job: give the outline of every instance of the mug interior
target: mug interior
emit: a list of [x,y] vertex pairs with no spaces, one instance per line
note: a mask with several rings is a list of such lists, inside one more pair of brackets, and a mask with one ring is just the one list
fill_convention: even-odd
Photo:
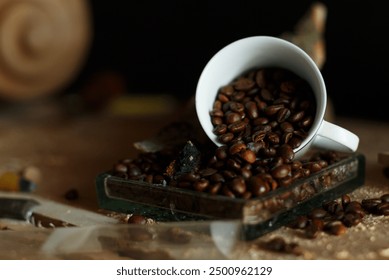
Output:
[[295,45],[285,40],[274,37],[262,36],[255,36],[242,39],[229,44],[214,55],[205,67],[198,81],[196,92],[196,109],[198,118],[207,136],[216,144],[220,146],[213,132],[213,128],[210,115],[216,96],[220,88],[230,83],[236,78],[249,70],[257,68],[274,67],[284,68],[298,75],[309,83],[315,95],[316,103],[316,113],[314,121],[310,129],[309,134],[295,151],[296,152],[304,148],[314,137],[321,124],[324,116],[326,105],[326,88],[320,71],[312,59],[301,49]]

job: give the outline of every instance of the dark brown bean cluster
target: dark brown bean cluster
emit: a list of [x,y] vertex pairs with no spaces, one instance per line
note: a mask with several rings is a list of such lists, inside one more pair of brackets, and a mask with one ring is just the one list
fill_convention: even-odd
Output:
[[[135,160],[123,160],[116,164],[112,171],[114,175],[134,180],[141,180],[149,183],[166,185],[203,192],[247,199],[261,196],[277,188],[288,186],[297,180],[307,177],[316,172],[339,160],[339,156],[332,152],[323,153],[308,160],[295,160],[294,149],[300,146],[307,134],[312,124],[315,112],[315,102],[311,88],[306,82],[291,72],[280,68],[255,69],[238,78],[230,84],[221,88],[210,114],[214,128],[214,132],[223,145],[217,148],[203,147],[196,151],[194,144],[190,142],[182,149],[191,154],[181,157],[156,153],[142,154]],[[177,162],[183,162],[184,167],[177,166]],[[190,158],[196,159],[191,163]]]
[[315,113],[315,99],[311,88],[308,83],[288,70],[277,68],[263,68],[261,69],[253,70],[246,74],[239,77],[230,84],[221,88],[213,105],[213,109],[210,113],[214,127],[213,131],[220,143],[228,145],[232,154],[240,154],[247,159],[251,160],[255,159],[255,155],[264,158],[271,158],[283,154],[285,162],[290,162],[294,156],[290,151],[299,147],[307,135],[313,121]]
[[298,256],[303,254],[303,250],[302,249],[297,243],[293,242],[287,242],[281,237],[275,237],[269,240],[259,242],[255,245],[262,249],[263,249],[274,252],[292,254]]
[[378,198],[364,199],[360,202],[351,200],[349,195],[343,195],[340,199],[331,201],[323,204],[323,207],[312,210],[308,215],[300,216],[288,226],[292,228],[304,230],[305,236],[309,238],[316,238],[320,232],[325,232],[334,235],[341,235],[347,232],[347,228],[355,226],[359,224],[367,213],[378,215],[389,215],[389,194],[385,194]]

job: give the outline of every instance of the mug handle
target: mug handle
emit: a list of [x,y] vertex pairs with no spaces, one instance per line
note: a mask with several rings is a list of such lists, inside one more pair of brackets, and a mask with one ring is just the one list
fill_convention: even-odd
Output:
[[357,150],[359,142],[359,137],[353,133],[339,126],[324,120],[323,119],[321,126],[318,131],[314,140],[313,145],[318,148],[322,148],[326,149],[333,150],[340,152],[354,152]]

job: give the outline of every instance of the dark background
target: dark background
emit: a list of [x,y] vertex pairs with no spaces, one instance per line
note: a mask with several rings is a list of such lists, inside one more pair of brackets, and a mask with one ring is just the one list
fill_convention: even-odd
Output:
[[[313,1],[268,1],[196,0],[138,1],[110,1],[94,0],[89,2],[92,10],[94,35],[91,49],[85,65],[78,78],[70,87],[79,87],[92,74],[99,71],[116,71],[125,77],[128,92],[145,93],[171,93],[181,100],[185,100],[194,94],[197,81],[203,68],[211,57],[220,49],[231,42],[244,37],[256,35],[266,35],[277,36],[286,31],[292,31],[296,23],[307,11]],[[333,100],[336,115],[376,119],[389,119],[387,99],[389,84],[389,55],[386,40],[389,21],[383,1],[346,1],[320,1],[326,5],[328,10],[325,36],[326,40],[327,58],[322,72],[327,85],[328,96]]]

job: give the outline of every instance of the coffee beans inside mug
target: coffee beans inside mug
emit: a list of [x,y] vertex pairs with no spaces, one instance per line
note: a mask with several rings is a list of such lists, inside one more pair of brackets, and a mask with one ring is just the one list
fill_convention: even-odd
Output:
[[220,144],[232,146],[238,142],[244,143],[249,147],[253,147],[256,142],[262,145],[258,150],[254,150],[258,157],[271,157],[282,154],[286,146],[294,149],[299,147],[307,135],[314,119],[316,106],[313,91],[307,82],[288,70],[280,68],[262,68],[252,70],[242,75],[227,85],[220,88],[210,114],[211,120],[214,125],[214,132]]

